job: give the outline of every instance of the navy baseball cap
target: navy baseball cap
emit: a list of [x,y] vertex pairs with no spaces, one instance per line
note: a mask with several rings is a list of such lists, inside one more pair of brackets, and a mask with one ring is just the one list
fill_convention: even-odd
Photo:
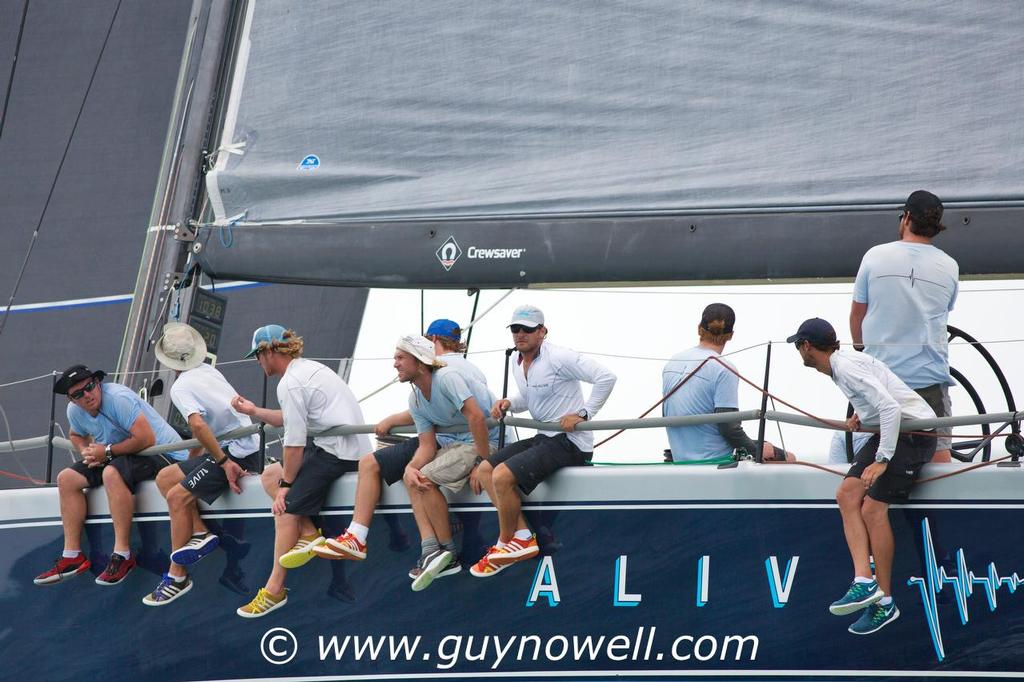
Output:
[[800,326],[796,334],[792,335],[787,339],[787,343],[792,343],[802,340],[806,340],[817,346],[829,346],[838,342],[835,330],[829,322],[820,318],[811,318],[803,322]]
[[461,338],[461,327],[455,322],[448,319],[437,319],[430,324],[426,332],[425,336],[438,336],[452,339],[459,342]]

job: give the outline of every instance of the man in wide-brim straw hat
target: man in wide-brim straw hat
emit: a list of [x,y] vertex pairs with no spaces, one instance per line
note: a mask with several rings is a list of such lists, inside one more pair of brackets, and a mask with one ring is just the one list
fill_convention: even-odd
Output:
[[191,450],[189,459],[164,469],[157,475],[156,483],[167,500],[170,520],[172,552],[170,566],[159,585],[142,600],[149,606],[166,605],[188,592],[194,584],[186,569],[218,547],[219,538],[208,530],[198,513],[197,499],[210,504],[228,489],[240,494],[239,477],[259,470],[259,440],[256,434],[218,440],[218,436],[252,425],[251,418],[232,410],[230,402],[237,393],[221,372],[204,362],[208,352],[205,341],[198,331],[184,323],[169,323],[153,349],[161,365],[175,371],[176,378],[170,390],[171,401],[188,424],[194,438],[202,445]]

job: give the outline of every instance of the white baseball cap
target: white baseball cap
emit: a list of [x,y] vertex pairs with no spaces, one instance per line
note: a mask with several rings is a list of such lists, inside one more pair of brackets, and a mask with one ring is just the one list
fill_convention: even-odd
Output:
[[517,307],[513,313],[511,321],[508,326],[517,325],[534,328],[544,325],[545,320],[543,312],[535,306],[527,304]]

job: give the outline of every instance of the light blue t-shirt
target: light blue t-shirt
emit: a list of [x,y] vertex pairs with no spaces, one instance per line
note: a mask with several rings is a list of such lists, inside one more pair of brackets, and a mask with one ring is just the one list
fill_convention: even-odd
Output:
[[[833,434],[829,449],[828,462],[831,464],[843,464],[848,463],[846,445],[846,432],[836,431]],[[855,456],[860,449],[874,434],[867,432],[853,432],[853,451]]]
[[[738,377],[727,370],[718,361],[709,361],[680,388],[662,404],[662,416],[682,416],[714,413],[716,408],[738,408]],[[692,461],[729,456],[734,450],[721,435],[716,424],[704,424],[695,426],[666,428],[674,461]],[[676,354],[666,365],[663,371],[663,396],[670,391],[708,357],[718,355],[713,351],[699,346]]]
[[[414,385],[409,400],[409,408],[418,433],[422,433],[434,427],[465,427],[465,431],[454,433],[437,433],[438,446],[443,447],[454,442],[474,443],[465,418],[460,411],[468,398],[473,397],[486,417],[490,407],[496,400],[484,384],[467,377],[454,368],[444,367],[435,371],[432,378],[431,399],[427,400],[419,389]],[[494,427],[489,430],[488,440],[495,445],[498,439],[498,428]]]
[[862,327],[865,352],[884,363],[898,377],[911,388],[917,389],[936,384],[955,385],[949,373],[947,325],[948,314],[953,308],[957,297],[959,269],[955,260],[933,245],[898,241],[872,247],[863,257],[854,285],[853,301],[867,304],[867,312]]
[[[166,445],[176,442],[181,442],[181,437],[157,412],[150,404],[138,396],[133,390],[120,384],[100,383],[99,387],[103,392],[103,396],[99,403],[99,413],[94,417],[73,402],[68,402],[68,422],[75,433],[85,436],[92,436],[93,441],[109,445],[131,438],[131,426],[141,414],[153,429],[158,445]],[[172,459],[180,461],[188,458],[188,450],[177,450],[166,454]]]
[[[82,436],[91,436],[95,442],[112,445],[130,438],[130,429],[140,414],[146,418],[154,432],[157,446],[181,442],[181,438],[167,422],[153,408],[130,389],[122,385],[114,383],[101,383],[102,396],[99,413],[94,417],[84,409],[73,403],[68,403],[67,416],[71,431]],[[171,458],[179,461],[187,459],[188,454],[186,449],[165,453]]]

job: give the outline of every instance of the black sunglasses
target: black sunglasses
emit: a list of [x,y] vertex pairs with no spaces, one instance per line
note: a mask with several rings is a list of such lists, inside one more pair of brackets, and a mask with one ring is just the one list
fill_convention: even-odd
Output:
[[807,340],[802,338],[797,340],[794,343],[795,347],[799,350],[802,346]]
[[540,326],[532,327],[528,327],[523,325],[515,324],[509,327],[510,331],[515,334],[516,333],[524,333],[531,334],[538,330]]
[[69,393],[68,396],[73,400],[81,399],[86,393],[92,391],[99,383],[96,379],[92,379],[79,390]]

